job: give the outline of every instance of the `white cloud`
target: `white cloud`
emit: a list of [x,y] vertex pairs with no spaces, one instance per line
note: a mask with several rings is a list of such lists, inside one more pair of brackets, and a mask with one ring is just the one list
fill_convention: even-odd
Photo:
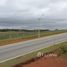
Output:
[[0,6],[4,6],[5,5],[7,0],[0,0]]
[[[0,0],[0,11],[1,13],[0,13],[2,17],[2,13],[3,15],[9,15],[9,16],[12,16],[12,13],[13,13],[13,17],[14,15],[19,15],[19,16],[29,16],[29,15],[34,17],[38,17],[39,15],[44,14],[45,16],[47,16],[47,17],[59,17],[60,18],[63,15],[66,17],[67,15],[64,14],[67,14],[67,1],[66,0]],[[3,14],[4,13],[4,14]]]
[[[44,20],[49,19],[67,19],[67,5],[67,0],[0,0],[0,18],[13,18],[18,19],[18,18],[22,20],[23,22],[24,17],[26,19],[30,19],[37,18],[41,16],[44,18],[46,19]],[[59,21],[54,21],[58,23],[55,24],[58,24],[67,23],[66,21],[67,21],[67,20],[64,22],[62,21],[63,22]],[[51,20],[50,22],[55,22]],[[49,21],[50,20],[46,21],[49,22]],[[46,22],[42,23],[45,24],[45,23]],[[34,23],[36,23],[35,21]]]

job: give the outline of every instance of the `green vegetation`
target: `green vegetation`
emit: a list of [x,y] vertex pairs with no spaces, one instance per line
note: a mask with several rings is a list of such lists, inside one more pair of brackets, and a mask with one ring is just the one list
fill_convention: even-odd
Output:
[[58,56],[65,58],[67,58],[67,43],[63,43],[65,44],[61,44],[63,45],[59,47],[61,48],[56,49],[55,52],[56,54],[57,52]]
[[[38,31],[37,30],[33,31],[29,30],[31,31],[26,30],[28,31],[10,31],[4,32],[0,32],[0,40],[10,39],[15,38],[28,38],[32,37],[32,38],[36,37],[37,39],[38,35]],[[46,36],[56,34],[67,32],[67,30],[59,30],[51,31],[47,30],[49,31],[41,31],[41,36]]]
[[13,65],[21,63],[31,59],[32,58],[36,57],[38,52],[46,53],[51,52],[57,53],[59,56],[60,57],[67,58],[67,42],[62,42],[64,43],[57,44],[53,46],[50,46],[50,47],[39,50],[26,55],[13,59],[0,64],[0,67],[12,67]]

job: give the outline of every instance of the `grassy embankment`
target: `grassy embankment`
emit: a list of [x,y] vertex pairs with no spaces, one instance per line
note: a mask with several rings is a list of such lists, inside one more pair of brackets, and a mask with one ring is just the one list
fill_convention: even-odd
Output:
[[[0,46],[9,44],[19,42],[28,40],[36,38],[38,38],[38,32],[36,31],[28,32],[24,32],[20,31],[22,32],[18,31],[19,32],[15,31],[17,32],[11,31],[9,32],[0,32]],[[67,30],[57,30],[55,31],[41,31],[41,37],[46,36],[57,34],[58,34],[62,33],[67,32]]]
[[0,67],[11,67],[16,64],[22,63],[35,57],[36,57],[38,52],[46,53],[50,52],[54,52],[58,54],[60,56],[58,57],[66,58],[67,60],[67,42],[62,42],[64,43],[57,44],[53,46],[51,46],[47,48],[42,49],[32,53],[28,54],[24,56],[19,57],[8,61],[0,64]]

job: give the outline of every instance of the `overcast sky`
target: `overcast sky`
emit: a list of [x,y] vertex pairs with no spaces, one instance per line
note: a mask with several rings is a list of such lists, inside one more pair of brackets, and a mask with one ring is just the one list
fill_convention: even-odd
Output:
[[[52,29],[59,28],[59,29],[63,28],[67,28],[67,0],[0,0],[0,28],[24,28],[31,29],[40,28],[38,27],[43,28],[47,28]],[[40,18],[40,20],[37,19]]]

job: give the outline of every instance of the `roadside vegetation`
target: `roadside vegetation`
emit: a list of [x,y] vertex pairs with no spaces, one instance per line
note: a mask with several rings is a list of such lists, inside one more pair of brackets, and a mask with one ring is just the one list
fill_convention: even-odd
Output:
[[[38,38],[38,30],[24,30],[20,29],[22,30],[14,29],[3,29],[1,30],[0,31],[0,46],[9,44],[19,42],[28,40],[36,38]],[[45,36],[43,37],[51,35],[58,34],[62,33],[67,32],[67,30],[53,30],[55,31],[49,30],[40,30],[41,32],[40,33],[40,37],[41,37]]]

